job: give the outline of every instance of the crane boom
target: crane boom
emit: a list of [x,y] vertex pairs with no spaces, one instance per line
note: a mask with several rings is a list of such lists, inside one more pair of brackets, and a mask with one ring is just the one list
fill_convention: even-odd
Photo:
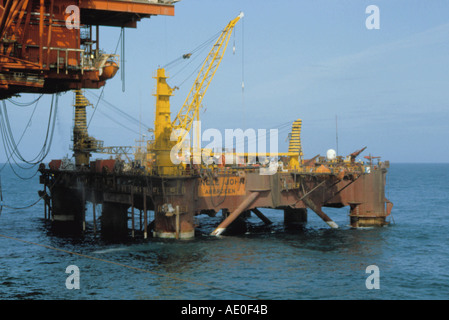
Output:
[[212,48],[204,62],[190,91],[183,105],[172,123],[173,130],[183,129],[184,134],[179,137],[178,141],[182,141],[190,130],[193,122],[195,118],[199,119],[199,109],[203,98],[221,62],[225,52],[234,27],[239,20],[244,16],[242,11],[236,18],[230,21],[224,29]]

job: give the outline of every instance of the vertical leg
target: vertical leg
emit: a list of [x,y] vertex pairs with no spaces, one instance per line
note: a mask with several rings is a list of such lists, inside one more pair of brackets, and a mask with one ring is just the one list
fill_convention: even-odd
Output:
[[194,221],[195,211],[194,192],[181,192],[181,190],[193,190],[195,187],[195,182],[192,178],[188,180],[166,182],[165,190],[176,190],[173,192],[167,192],[164,198],[155,198],[154,209],[154,222],[153,235],[157,238],[168,238],[185,240],[188,239],[193,239],[195,236],[195,226]]
[[119,203],[108,202],[104,202],[102,206],[102,217],[101,222],[102,236],[111,239],[118,239],[126,237],[128,229],[127,222],[127,214],[129,206],[125,204]]
[[131,190],[131,207],[132,223],[132,236],[134,239],[134,228],[135,230],[134,226],[135,224],[134,217],[134,188],[132,185]]
[[52,220],[53,224],[56,228],[60,226],[65,229],[77,232],[82,231],[83,216],[85,205],[83,196],[79,190],[62,187],[54,187],[52,190],[51,200],[52,214]]
[[180,227],[179,214],[180,214],[179,210],[179,206],[176,206],[175,214],[176,220],[176,229],[175,238],[178,239],[179,239]]
[[82,225],[83,233],[86,229],[86,203],[85,190],[83,187],[82,192],[82,216],[83,222],[82,220]]
[[143,197],[144,215],[144,239],[147,239],[147,211],[146,194],[145,189],[144,189],[143,193]]
[[284,209],[284,224],[288,225],[289,224],[302,224],[307,222],[307,209],[305,208],[293,208],[289,207]]
[[93,226],[94,234],[96,234],[96,204],[94,200],[92,205],[93,213]]
[[139,230],[142,231],[142,210],[139,209]]
[[96,204],[95,193],[96,192],[92,191],[92,203],[93,219],[93,229],[95,235],[96,233]]
[[47,220],[47,197],[46,186],[46,182],[44,185],[44,197],[43,195],[44,201],[44,219]]
[[378,169],[376,170],[372,170],[369,174],[365,174],[360,177],[352,184],[341,193],[341,197],[346,200],[350,200],[346,202],[350,205],[350,223],[353,228],[365,227],[371,227],[388,225],[386,218],[391,212],[392,204],[389,200],[385,198],[385,180],[386,170]]

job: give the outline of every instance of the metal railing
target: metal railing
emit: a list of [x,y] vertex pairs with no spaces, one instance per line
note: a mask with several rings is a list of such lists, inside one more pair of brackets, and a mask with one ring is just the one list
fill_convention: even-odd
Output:
[[[69,53],[73,52],[77,53],[75,52],[81,53],[80,60],[80,68],[83,73],[84,61],[84,56],[82,53],[84,53],[83,49],[68,48],[50,47],[49,49],[51,51],[57,51],[57,59],[56,64],[57,74],[61,73],[60,72],[61,66],[60,60],[61,56],[60,55],[60,51],[65,52],[65,57],[63,66],[67,75],[68,72],[68,63]],[[48,48],[49,47],[43,47],[43,50],[48,50]]]
[[[101,54],[98,58],[93,57],[87,52],[83,49],[67,48],[54,47],[50,47],[49,50],[57,52],[57,59],[56,64],[57,74],[59,74],[61,69],[63,69],[67,75],[68,73],[69,67],[81,70],[81,74],[83,74],[86,67],[91,68],[100,69],[104,67],[106,62],[112,60],[118,64],[118,59],[119,55],[111,54]],[[70,53],[80,53],[79,57],[75,57],[76,61],[80,60],[78,65],[69,65],[69,57]],[[65,60],[61,64],[61,58]],[[46,50],[49,48],[45,47],[42,49]]]

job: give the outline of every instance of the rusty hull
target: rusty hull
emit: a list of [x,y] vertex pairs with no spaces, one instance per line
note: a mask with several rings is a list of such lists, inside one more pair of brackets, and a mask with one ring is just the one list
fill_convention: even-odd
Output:
[[[78,226],[85,225],[85,203],[102,204],[102,229],[116,235],[126,235],[129,211],[141,211],[140,222],[144,213],[143,230],[145,238],[151,228],[154,237],[185,239],[193,238],[195,233],[194,216],[201,214],[215,216],[220,210],[232,213],[223,221],[224,229],[241,213],[260,208],[268,208],[279,209],[285,212],[303,211],[310,208],[332,228],[339,227],[322,210],[326,207],[349,207],[350,224],[353,228],[387,225],[386,217],[391,213],[392,204],[385,196],[385,184],[388,165],[382,163],[378,165],[364,166],[345,171],[338,167],[322,172],[308,170],[279,172],[272,175],[261,175],[257,169],[221,168],[186,176],[170,177],[151,176],[142,172],[115,172],[88,170],[64,170],[41,167],[41,182],[50,193],[48,206],[53,221],[75,221]],[[146,215],[149,210],[154,212],[153,219]],[[135,220],[132,215],[133,233]]]

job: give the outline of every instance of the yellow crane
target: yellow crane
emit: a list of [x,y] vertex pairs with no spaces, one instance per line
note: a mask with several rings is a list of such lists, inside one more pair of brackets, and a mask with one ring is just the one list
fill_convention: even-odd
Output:
[[[174,89],[169,86],[166,81],[167,77],[164,68],[158,68],[155,78],[157,82],[156,89],[156,102],[154,134],[154,141],[148,145],[147,156],[148,168],[156,174],[161,175],[179,175],[182,168],[179,164],[174,162],[170,155],[173,148],[182,144],[192,127],[194,120],[199,120],[199,111],[202,100],[221,62],[225,52],[234,27],[239,20],[244,16],[241,12],[237,17],[230,21],[223,30],[207,56],[185,101],[174,120],[171,122],[170,102],[170,98],[173,94]],[[174,142],[170,138],[173,132],[180,132]]]

